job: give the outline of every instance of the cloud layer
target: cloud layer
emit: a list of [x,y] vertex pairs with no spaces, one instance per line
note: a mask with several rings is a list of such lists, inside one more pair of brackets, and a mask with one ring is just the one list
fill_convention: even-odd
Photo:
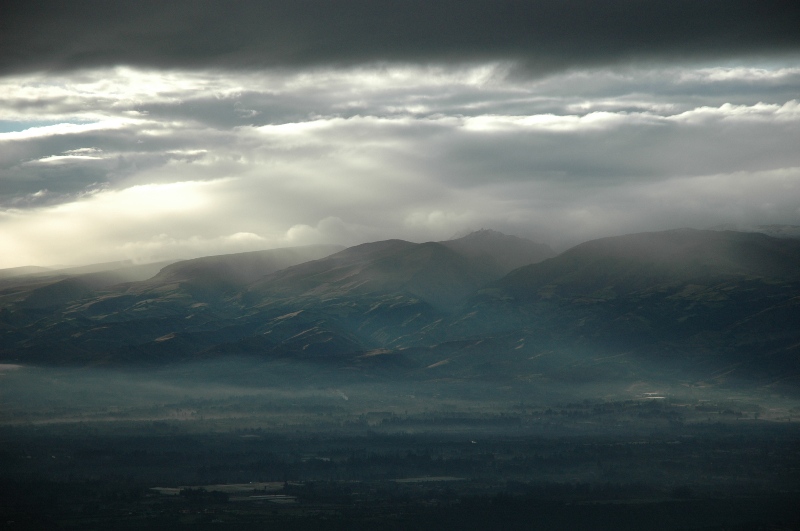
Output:
[[31,0],[5,9],[0,24],[0,267],[130,259],[143,261],[321,242],[348,244],[395,237],[418,241],[443,239],[470,229],[493,228],[563,247],[596,236],[688,226],[800,224],[800,103],[800,11],[792,2],[650,1],[588,2],[302,0],[295,2],[47,2]]
[[246,72],[140,70],[124,67],[47,76],[19,75],[0,80],[4,132],[0,133],[1,222],[5,265],[127,258],[145,260],[326,241],[348,244],[379,238],[441,239],[471,228],[492,227],[562,245],[605,234],[680,226],[710,226],[723,223],[797,223],[800,188],[800,103],[795,99],[800,82],[800,67],[635,67],[572,71],[532,80],[513,77],[506,63],[489,63],[472,67],[386,66]]

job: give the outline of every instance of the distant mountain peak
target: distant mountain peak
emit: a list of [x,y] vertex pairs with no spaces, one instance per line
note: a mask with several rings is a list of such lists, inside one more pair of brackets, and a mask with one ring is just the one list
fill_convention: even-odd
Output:
[[511,236],[495,230],[482,228],[472,232],[462,237],[462,239],[497,238],[516,238],[516,236]]
[[474,228],[469,228],[457,232],[452,235],[444,241],[449,241],[459,239],[469,235],[475,232],[476,232]]
[[451,238],[443,241],[449,241],[469,239],[507,238],[512,238],[525,239],[513,236],[491,229],[482,228],[477,230],[470,229],[454,234]]
[[742,226],[731,224],[713,226],[710,230],[719,231],[732,231],[753,233],[752,232],[765,234],[772,237],[794,239],[800,239],[800,225],[777,224]]
[[518,267],[539,262],[555,255],[550,247],[527,239],[505,234],[495,230],[483,228],[477,231],[473,231],[461,238],[444,241],[439,243],[464,256],[471,258],[481,258],[486,262],[486,266],[494,270],[499,274],[505,274]]

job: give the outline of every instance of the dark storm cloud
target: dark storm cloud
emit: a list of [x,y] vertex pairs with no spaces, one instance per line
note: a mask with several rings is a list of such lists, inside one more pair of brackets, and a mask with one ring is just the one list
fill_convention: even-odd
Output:
[[275,66],[339,65],[381,61],[416,62],[468,62],[492,60],[515,60],[536,72],[637,59],[698,59],[796,51],[800,45],[800,4],[792,0],[618,0],[603,2],[588,0],[529,1],[501,0],[276,0],[258,1],[148,0],[132,2],[107,1],[18,0],[4,6],[0,22],[0,72],[57,70],[125,64],[143,67],[229,68]]

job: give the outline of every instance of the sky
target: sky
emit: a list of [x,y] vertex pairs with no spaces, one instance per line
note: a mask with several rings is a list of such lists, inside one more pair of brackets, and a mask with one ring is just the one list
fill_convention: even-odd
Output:
[[0,21],[0,267],[70,265],[120,260],[144,262],[318,243],[354,244],[392,238],[421,242],[442,240],[487,227],[546,243],[559,250],[595,237],[686,227],[711,228],[800,223],[800,4],[792,0],[606,0],[510,1],[506,0],[70,1],[13,0],[5,3]]

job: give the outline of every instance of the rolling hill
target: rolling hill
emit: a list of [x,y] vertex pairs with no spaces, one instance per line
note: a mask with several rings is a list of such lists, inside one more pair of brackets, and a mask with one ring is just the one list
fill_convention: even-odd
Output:
[[456,240],[418,244],[399,240],[375,242],[339,250],[329,247],[297,248],[203,258],[170,264],[149,280],[91,287],[53,297],[59,304],[31,305],[26,298],[7,304],[0,315],[0,360],[26,363],[89,364],[162,364],[236,355],[334,366],[374,377],[488,379],[501,381],[588,380],[624,380],[665,377],[691,385],[711,385],[733,380],[797,386],[800,360],[800,241],[748,232],[680,230],[594,239],[554,257],[548,247],[491,231],[480,231]]

